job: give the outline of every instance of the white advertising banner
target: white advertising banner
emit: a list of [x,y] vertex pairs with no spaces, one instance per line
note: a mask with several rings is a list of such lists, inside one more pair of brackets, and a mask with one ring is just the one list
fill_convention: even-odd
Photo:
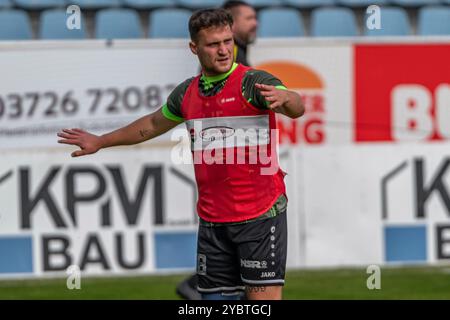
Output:
[[[192,167],[188,165],[173,166],[170,160],[170,149],[136,148],[104,150],[95,155],[71,159],[69,148],[62,147],[60,152],[11,152],[1,157],[0,190],[0,245],[3,249],[0,259],[0,274],[22,273],[39,275],[64,271],[70,264],[78,265],[85,274],[96,274],[136,272],[151,272],[157,269],[180,268],[191,269],[195,267],[196,218],[194,214],[195,196]],[[180,259],[176,264],[169,265],[178,255]],[[18,256],[13,252],[13,248],[23,251]],[[4,250],[7,245],[12,251]],[[183,262],[183,257],[190,259]]]
[[[98,134],[113,130],[157,109],[166,102],[168,96],[175,86],[200,72],[197,57],[191,53],[186,40],[162,41],[147,41],[115,41],[113,46],[107,46],[105,42],[82,42],[78,44],[63,42],[41,42],[15,47],[0,47],[0,70],[9,76],[0,78],[0,148],[20,148],[54,146],[54,136],[60,128],[79,127]],[[281,142],[290,145],[301,143],[315,144],[347,142],[351,141],[352,47],[350,42],[333,43],[326,46],[312,42],[307,42],[300,46],[289,41],[271,42],[262,41],[251,50],[251,59],[254,66],[272,73],[281,79],[289,89],[295,90],[302,94],[307,108],[306,114],[300,121],[279,117]],[[166,134],[160,141],[168,140]]]
[[[419,39],[409,39],[398,43],[388,39],[384,42],[365,40],[337,40],[331,41],[279,39],[261,39],[250,49],[250,61],[255,68],[266,70],[280,78],[287,87],[300,93],[306,106],[306,114],[301,119],[293,120],[282,117],[278,119],[281,143],[290,145],[305,144],[317,145],[368,142],[417,141],[444,140],[448,138],[450,71],[447,59],[450,53],[450,44],[447,38],[437,39],[432,43]],[[110,131],[159,108],[176,85],[200,72],[197,58],[189,51],[187,40],[122,40],[110,45],[105,41],[61,42],[42,41],[15,45],[0,44],[0,68],[2,75],[0,82],[0,148],[10,148],[54,146],[54,135],[59,128],[76,126],[99,133]],[[404,63],[404,56],[423,62],[419,64]],[[167,140],[167,135],[159,140]]]
[[[177,270],[195,270],[196,260],[196,236],[198,219],[196,212],[197,192],[192,163],[182,163],[180,156],[181,144],[174,148],[155,148],[144,144],[138,147],[126,147],[103,150],[93,155],[77,158],[70,158],[71,147],[60,146],[59,150],[30,151],[26,150],[4,153],[0,159],[0,276],[25,276],[62,274],[69,265],[77,265],[85,275],[147,273]],[[298,266],[299,258],[295,253],[299,251],[295,200],[289,206],[289,232],[290,250],[288,265],[292,267]],[[283,154],[280,160],[284,169],[290,173],[285,179],[289,190],[296,176],[291,173],[294,166],[293,158]],[[184,149],[189,159],[191,155],[189,149]]]
[[14,48],[0,48],[0,68],[2,75],[0,82],[0,148],[12,148],[54,146],[56,132],[61,128],[70,127],[80,127],[96,133],[102,133],[116,129],[144,115],[156,110],[164,104],[169,94],[177,84],[198,73],[199,67],[197,59],[189,50],[187,41],[162,41],[143,42],[137,41],[119,42],[107,47],[106,42],[96,43],[82,42],[78,44],[63,42],[51,45],[44,41]]
[[301,150],[303,161],[303,177],[298,177],[303,189],[303,200],[306,217],[306,266],[328,266],[382,264],[389,263],[435,263],[450,259],[450,143],[436,143],[434,144],[400,145],[377,144],[377,145],[309,147]]
[[[0,246],[1,250],[0,275],[49,275],[60,272],[72,264],[78,265],[85,274],[125,274],[130,272],[147,273],[169,270],[194,270],[196,243],[196,192],[192,164],[178,164],[173,158],[174,148],[151,148],[143,146],[105,150],[95,155],[73,159],[69,157],[69,148],[63,146],[59,152],[11,152],[2,156],[0,162]],[[379,264],[392,263],[437,263],[450,259],[450,159],[448,142],[431,144],[395,146],[386,144],[351,146],[329,146],[296,148],[288,154],[282,151],[280,155],[282,166],[287,172],[289,236],[288,267],[305,267]]]

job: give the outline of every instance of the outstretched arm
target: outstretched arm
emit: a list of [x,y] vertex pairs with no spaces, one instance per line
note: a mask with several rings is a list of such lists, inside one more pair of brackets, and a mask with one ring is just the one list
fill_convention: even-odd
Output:
[[160,108],[159,110],[149,115],[142,117],[126,126],[106,134],[99,136],[89,133],[81,129],[64,129],[56,134],[61,138],[58,143],[73,145],[77,146],[81,149],[71,153],[72,157],[76,157],[85,155],[92,154],[103,148],[122,145],[130,145],[139,143],[156,137],[166,132],[180,123],[167,119],[162,112]]
[[255,85],[257,89],[259,89],[261,94],[269,104],[268,103],[268,108],[275,112],[283,114],[291,118],[297,118],[303,115],[305,110],[303,103],[300,96],[295,92],[287,90],[278,89],[274,86],[256,83]]

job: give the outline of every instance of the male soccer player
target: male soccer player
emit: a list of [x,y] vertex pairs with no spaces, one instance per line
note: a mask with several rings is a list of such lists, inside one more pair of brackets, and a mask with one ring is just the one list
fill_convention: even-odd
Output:
[[[235,0],[225,1],[222,8],[230,12],[233,18],[233,24],[232,28],[235,45],[234,46],[234,61],[245,66],[250,66],[247,55],[247,46],[255,41],[257,32],[258,23],[255,9],[249,4],[243,1]],[[183,298],[189,300],[199,300],[201,297],[197,290],[198,280],[197,274],[193,274],[178,284],[176,288],[177,294]]]
[[[239,291],[246,290],[247,299],[281,299],[285,273],[287,242],[286,209],[287,201],[284,180],[284,174],[278,166],[275,146],[277,142],[272,133],[276,130],[275,111],[294,119],[304,114],[304,107],[298,94],[285,88],[279,80],[267,73],[248,68],[233,61],[234,44],[232,31],[233,19],[227,11],[222,9],[208,9],[195,12],[189,20],[190,50],[197,56],[202,67],[202,74],[181,83],[171,94],[166,104],[154,113],[145,116],[122,128],[100,136],[91,134],[81,129],[64,129],[58,133],[60,143],[75,145],[81,148],[71,153],[74,157],[88,155],[107,147],[136,144],[161,135],[184,121],[191,135],[195,174],[199,194],[197,209],[200,220],[198,235],[197,259],[198,289],[204,299],[231,299],[239,296]],[[263,157],[265,149],[270,161]],[[248,131],[254,136],[245,136]],[[257,158],[254,162],[255,146]]]

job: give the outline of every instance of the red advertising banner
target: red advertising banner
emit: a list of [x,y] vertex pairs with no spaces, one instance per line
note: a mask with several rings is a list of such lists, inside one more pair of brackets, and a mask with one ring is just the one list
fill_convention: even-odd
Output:
[[398,44],[392,45],[386,44],[380,45],[364,44],[354,46],[354,76],[355,95],[354,99],[355,115],[355,142],[422,141],[450,139],[450,44]]

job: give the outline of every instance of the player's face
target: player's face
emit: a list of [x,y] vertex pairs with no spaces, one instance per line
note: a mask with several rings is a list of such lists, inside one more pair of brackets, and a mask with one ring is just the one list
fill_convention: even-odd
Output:
[[234,58],[234,45],[233,34],[229,25],[225,26],[203,29],[199,32],[197,41],[190,43],[191,51],[198,56],[203,72],[207,76],[214,76],[228,72],[232,66]]
[[234,19],[233,30],[235,37],[245,44],[250,44],[254,42],[256,38],[258,25],[257,16],[255,11],[252,7],[246,6],[239,6],[236,10],[236,14],[234,14],[233,19]]

